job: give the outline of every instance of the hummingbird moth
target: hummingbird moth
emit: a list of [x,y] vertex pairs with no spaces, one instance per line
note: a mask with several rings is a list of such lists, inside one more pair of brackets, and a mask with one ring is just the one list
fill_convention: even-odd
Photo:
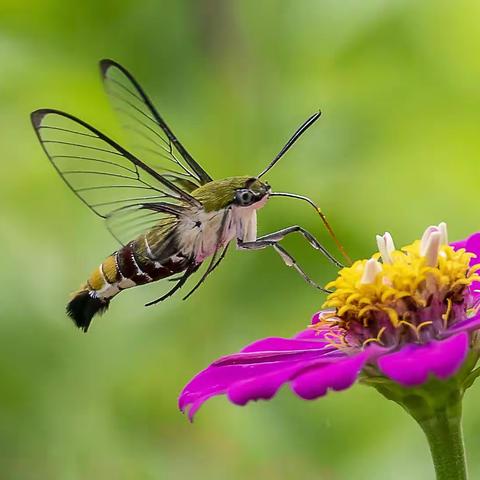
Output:
[[108,229],[122,246],[101,263],[73,296],[67,306],[67,313],[83,331],[87,331],[94,315],[105,311],[113,297],[125,289],[167,278],[175,282],[173,288],[159,298],[146,305],[151,305],[162,301],[176,293],[209,257],[207,268],[196,285],[185,298],[189,296],[221,262],[232,239],[240,250],[255,250],[270,247],[275,249],[287,265],[294,267],[307,282],[318,288],[324,289],[311,280],[295,260],[279,243],[285,236],[297,232],[336,265],[342,266],[308,231],[296,225],[257,238],[257,211],[273,196],[284,196],[305,200],[317,209],[332,236],[332,231],[325,217],[310,199],[299,195],[273,192],[269,184],[261,180],[295,142],[320,116],[320,112],[314,114],[301,125],[278,154],[259,175],[237,176],[215,180],[196,162],[169,128],[135,78],[120,64],[107,59],[100,62],[101,75],[109,98],[131,140],[131,150],[126,149],[103,133],[79,118],[64,112],[52,109],[40,109],[31,114],[32,123],[42,147],[56,170],[76,196],[104,221]]

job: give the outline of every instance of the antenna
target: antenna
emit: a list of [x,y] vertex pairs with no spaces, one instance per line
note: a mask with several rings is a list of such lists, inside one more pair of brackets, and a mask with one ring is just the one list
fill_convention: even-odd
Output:
[[319,110],[318,112],[309,117],[297,130],[277,155],[261,173],[256,177],[259,178],[268,172],[281,158],[290,148],[307,129],[320,117],[321,113]]
[[343,257],[347,260],[347,261],[350,266],[353,262],[336,236],[333,230],[326,217],[319,207],[308,197],[291,193],[281,192],[275,192],[268,195],[271,197],[284,197],[293,198],[305,201],[314,207],[314,208],[319,215],[330,236],[331,236],[338,248]]

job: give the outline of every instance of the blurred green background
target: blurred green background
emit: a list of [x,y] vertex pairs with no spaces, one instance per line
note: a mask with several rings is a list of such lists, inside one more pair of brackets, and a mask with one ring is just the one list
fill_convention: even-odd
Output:
[[[40,107],[60,108],[77,115],[120,140],[122,134],[101,88],[96,61],[110,56],[132,70],[185,145],[214,177],[257,173],[274,156],[298,124],[320,106],[324,115],[267,178],[276,189],[308,194],[320,203],[352,257],[369,255],[375,247],[374,235],[389,230],[400,246],[418,237],[428,224],[448,221],[451,238],[461,238],[480,227],[476,195],[480,176],[480,63],[479,2],[401,1],[302,1],[142,0],[65,2],[60,0],[26,1],[0,0],[0,146],[3,164],[0,194],[2,282],[0,293],[0,478],[5,479],[114,479],[127,480],[187,479],[396,479],[433,477],[427,447],[417,426],[397,407],[362,385],[315,402],[300,401],[285,388],[274,400],[236,408],[224,398],[213,399],[202,408],[192,426],[177,410],[176,397],[188,379],[212,360],[258,338],[271,335],[288,336],[303,328],[325,299],[284,266],[274,252],[231,252],[222,266],[187,303],[176,298],[153,308],[142,307],[167,287],[159,283],[120,294],[107,315],[96,321],[87,336],[76,330],[63,311],[68,296],[116,245],[103,226],[67,189],[42,153],[29,122],[29,112]],[[275,198],[259,214],[261,233],[297,222],[332,246],[317,217],[305,204]],[[465,433],[472,479],[480,476],[480,388],[472,388],[465,401]],[[323,283],[334,277],[336,270],[298,238],[285,243],[314,278]]]

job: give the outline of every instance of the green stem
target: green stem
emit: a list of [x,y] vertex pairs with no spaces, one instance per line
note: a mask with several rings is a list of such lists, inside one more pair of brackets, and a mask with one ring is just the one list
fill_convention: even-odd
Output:
[[467,476],[463,436],[461,422],[461,402],[450,408],[436,411],[434,416],[417,420],[427,438],[429,445],[435,469],[437,480],[466,480]]
[[480,367],[474,370],[480,355],[480,334],[475,348],[470,351],[469,355],[459,371],[453,376],[446,380],[436,378],[432,376],[428,381],[417,387],[407,388],[379,374],[376,369],[366,370],[361,378],[362,383],[372,386],[386,398],[400,405],[407,413],[413,417],[423,430],[428,441],[435,470],[437,480],[467,480],[467,473],[462,428],[461,424],[462,416],[462,401],[465,391],[480,374]]
[[462,383],[472,369],[471,365],[464,368],[460,373],[446,381],[433,378],[421,386],[413,388],[405,388],[380,376],[364,378],[364,382],[375,387],[382,395],[400,405],[408,414],[412,416],[423,430],[428,441],[435,470],[437,480],[467,480],[467,476],[463,438],[461,423],[462,415],[462,401],[464,390]]

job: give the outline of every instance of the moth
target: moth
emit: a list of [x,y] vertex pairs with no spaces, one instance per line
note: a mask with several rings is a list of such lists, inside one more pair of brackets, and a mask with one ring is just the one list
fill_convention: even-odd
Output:
[[[321,289],[303,270],[294,259],[279,243],[285,236],[298,232],[316,249],[320,250],[335,265],[342,266],[310,233],[300,226],[294,225],[257,238],[257,212],[271,197],[284,196],[304,200],[317,208],[308,197],[287,193],[275,193],[262,178],[319,117],[321,112],[315,113],[302,124],[277,155],[258,175],[237,176],[215,180],[195,161],[166,124],[139,83],[123,66],[109,59],[100,61],[101,75],[108,97],[131,141],[131,149],[126,149],[93,126],[68,113],[52,109],[40,109],[31,113],[31,121],[42,147],[59,175],[78,198],[98,216],[103,219],[108,229],[120,244],[120,248],[106,258],[72,297],[67,306],[67,313],[79,328],[86,332],[94,316],[106,311],[112,298],[125,289],[167,278],[174,281],[173,289],[146,305],[152,305],[162,301],[176,293],[208,258],[208,265],[196,285],[185,298],[190,296],[223,259],[233,239],[240,250],[256,250],[271,247],[310,284]],[[329,231],[334,234],[322,213],[317,209]]]

